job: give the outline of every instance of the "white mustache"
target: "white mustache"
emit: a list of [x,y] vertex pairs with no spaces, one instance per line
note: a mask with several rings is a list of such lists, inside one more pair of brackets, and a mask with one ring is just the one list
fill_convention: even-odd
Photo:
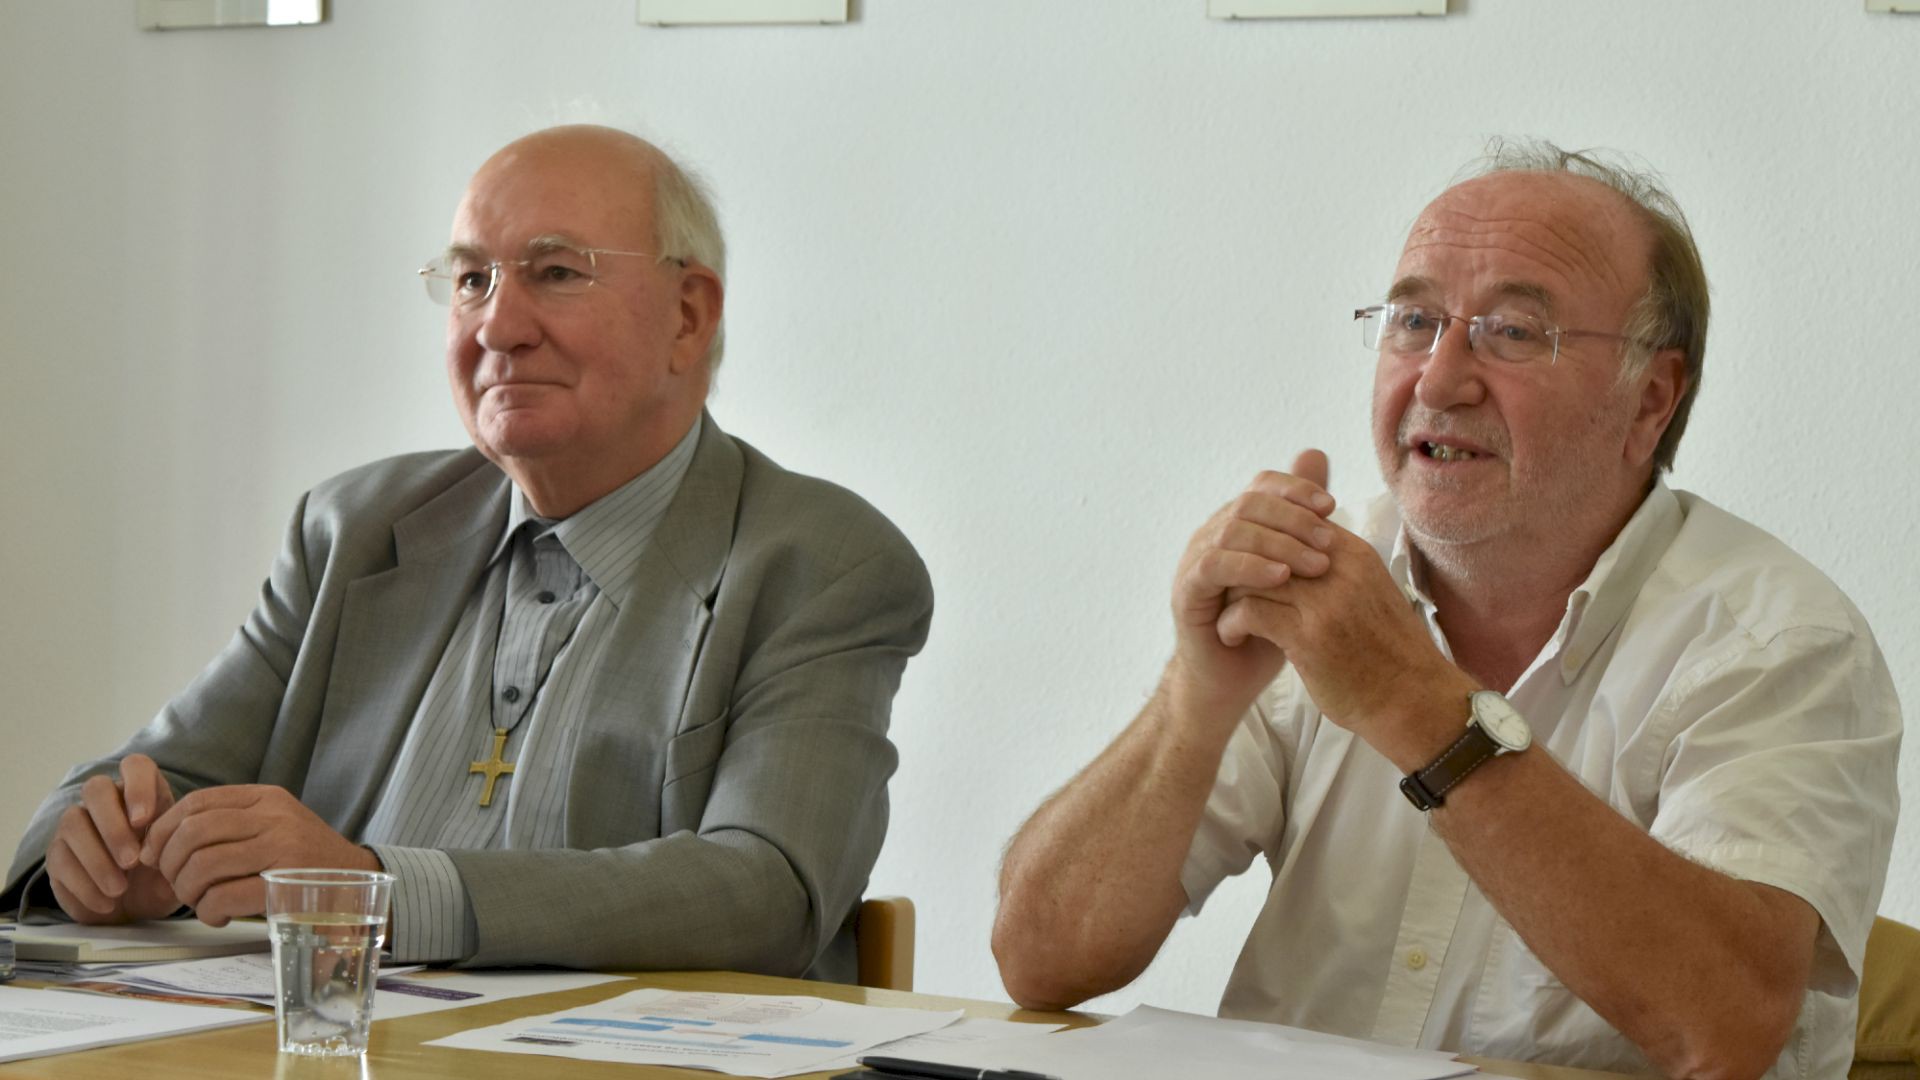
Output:
[[1451,412],[1435,412],[1413,404],[1402,416],[1396,430],[1396,443],[1403,446],[1408,444],[1413,432],[1419,431],[1433,435],[1456,438],[1479,446],[1499,456],[1508,456],[1509,447],[1506,431],[1483,424],[1463,422],[1459,415]]

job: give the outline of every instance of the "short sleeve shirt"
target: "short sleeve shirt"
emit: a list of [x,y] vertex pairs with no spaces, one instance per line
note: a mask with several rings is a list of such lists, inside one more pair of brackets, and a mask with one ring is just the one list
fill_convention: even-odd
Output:
[[[1535,730],[1535,746],[1552,755],[1612,807],[1674,851],[1734,877],[1773,885],[1803,898],[1822,918],[1810,990],[1772,1078],[1844,1076],[1851,1054],[1858,972],[1885,876],[1897,814],[1896,774],[1902,720],[1890,675],[1864,619],[1835,585],[1772,536],[1692,495],[1658,484],[1571,597],[1559,628],[1506,695]],[[1251,708],[1230,741],[1181,876],[1194,913],[1219,883],[1264,856],[1275,880],[1222,997],[1222,1016],[1272,1021],[1405,1045],[1617,1071],[1651,1070],[1640,1051],[1566,988],[1492,908],[1398,788],[1399,772],[1370,746],[1324,718],[1289,671]],[[1419,607],[1438,646],[1448,650],[1390,498],[1364,510],[1359,527]]]

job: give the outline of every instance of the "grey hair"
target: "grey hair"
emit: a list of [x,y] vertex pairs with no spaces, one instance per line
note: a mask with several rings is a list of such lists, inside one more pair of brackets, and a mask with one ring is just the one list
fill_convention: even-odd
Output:
[[[656,147],[653,199],[657,252],[660,256],[699,264],[712,271],[725,287],[726,245],[713,201],[705,182],[665,151]],[[724,316],[707,349],[704,363],[710,377],[721,363],[724,349]]]
[[1639,211],[1655,242],[1648,267],[1648,289],[1632,308],[1622,332],[1629,339],[1623,358],[1622,380],[1638,377],[1658,350],[1673,348],[1683,351],[1686,384],[1654,453],[1656,471],[1670,471],[1701,383],[1710,309],[1709,286],[1693,234],[1679,205],[1656,171],[1626,163],[1619,154],[1596,150],[1571,151],[1540,139],[1511,140],[1497,137],[1489,141],[1483,158],[1470,165],[1460,179],[1513,171],[1569,173],[1598,181],[1628,199]]

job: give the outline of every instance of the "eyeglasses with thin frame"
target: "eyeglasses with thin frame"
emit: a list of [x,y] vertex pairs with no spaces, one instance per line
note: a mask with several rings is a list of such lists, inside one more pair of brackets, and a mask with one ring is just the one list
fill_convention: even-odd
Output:
[[1517,365],[1556,361],[1563,337],[1595,337],[1626,341],[1634,340],[1626,335],[1598,331],[1562,329],[1532,315],[1515,311],[1469,316],[1457,315],[1411,304],[1390,303],[1354,310],[1354,318],[1362,323],[1364,347],[1399,356],[1432,356],[1451,322],[1460,321],[1466,323],[1469,349],[1500,362]]
[[544,243],[525,259],[480,262],[476,256],[456,250],[441,256],[418,270],[430,298],[439,304],[467,308],[483,304],[495,293],[503,276],[511,270],[517,274],[523,287],[537,297],[580,295],[595,285],[601,274],[597,263],[601,256],[641,257],[685,267],[685,259],[651,253]]

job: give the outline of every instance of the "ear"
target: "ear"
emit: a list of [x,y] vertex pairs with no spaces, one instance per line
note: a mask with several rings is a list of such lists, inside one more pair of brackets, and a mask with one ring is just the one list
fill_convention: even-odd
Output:
[[679,297],[680,322],[674,343],[672,369],[677,374],[684,374],[703,364],[709,346],[721,323],[724,305],[724,287],[718,277],[710,268],[690,262],[683,271]]
[[1624,451],[1628,464],[1637,467],[1649,465],[1688,384],[1684,350],[1671,347],[1657,350],[1649,361],[1641,380],[1637,411],[1632,419]]

